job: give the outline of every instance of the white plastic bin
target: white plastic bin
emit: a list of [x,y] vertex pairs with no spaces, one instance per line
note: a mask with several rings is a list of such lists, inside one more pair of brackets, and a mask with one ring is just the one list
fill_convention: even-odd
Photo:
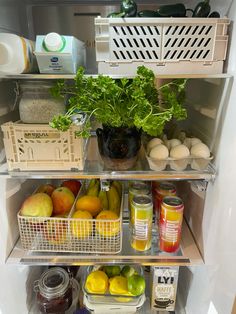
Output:
[[101,74],[135,75],[138,65],[144,65],[151,69],[157,74],[205,74],[209,73],[213,74],[222,73],[223,69],[223,62],[226,57],[227,45],[228,41],[227,30],[229,23],[229,19],[225,18],[123,18],[95,18],[96,42],[96,59],[98,62],[98,72]]

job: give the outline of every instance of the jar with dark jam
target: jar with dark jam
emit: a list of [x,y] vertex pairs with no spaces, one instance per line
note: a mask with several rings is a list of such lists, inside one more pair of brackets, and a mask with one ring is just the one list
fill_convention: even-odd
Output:
[[62,268],[58,267],[54,268],[51,268],[43,273],[39,280],[35,282],[35,290],[37,294],[37,303],[40,313],[49,313],[64,314],[70,307],[72,303],[72,281],[68,273]]

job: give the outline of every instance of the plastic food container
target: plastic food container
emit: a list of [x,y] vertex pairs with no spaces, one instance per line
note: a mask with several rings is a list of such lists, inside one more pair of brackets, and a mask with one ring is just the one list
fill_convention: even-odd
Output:
[[176,159],[170,158],[170,157],[164,160],[155,159],[150,157],[146,154],[146,157],[149,164],[150,169],[156,171],[161,171],[165,170],[168,166],[173,170],[177,171],[181,171],[185,170],[189,165],[191,169],[201,171],[205,170],[213,158],[212,154],[209,158],[205,158],[195,157],[190,155],[189,157],[181,159]]
[[84,166],[87,140],[81,137],[76,136],[76,132],[80,131],[83,126],[72,125],[66,132],[55,130],[47,124],[26,124],[18,121],[16,122],[8,122],[1,125],[4,136],[4,144],[7,162],[9,171],[14,170],[26,171],[35,170],[82,170]]
[[4,33],[0,33],[0,72],[9,74],[13,74],[30,73],[38,71],[36,59],[33,53],[35,45],[34,42],[14,34]]
[[65,114],[66,110],[65,106],[64,101],[59,99],[55,99],[50,93],[50,89],[53,85],[53,83],[42,81],[28,81],[20,83],[21,97],[19,107],[20,118],[22,122],[27,123],[43,123],[48,124],[53,118],[53,117],[61,114]]
[[96,60],[98,61],[98,72],[104,74],[135,75],[138,66],[143,65],[150,68],[157,74],[187,74],[196,73],[200,74],[207,73],[215,74],[223,72],[223,63],[226,57],[228,38],[227,31],[230,21],[226,18],[164,18],[105,18],[97,17],[95,21]]
[[[138,296],[133,296],[117,295],[113,295],[108,292],[104,294],[100,294],[90,293],[86,290],[85,285],[86,279],[89,274],[93,271],[93,266],[89,266],[87,269],[87,272],[84,278],[83,286],[82,287],[84,294],[86,297],[89,303],[94,304],[109,304],[126,305],[130,305],[137,306],[140,302],[143,297],[145,297],[145,293]],[[138,274],[142,275],[143,277],[143,272],[142,268],[138,265],[132,265],[132,267],[134,267]],[[96,267],[96,271],[98,268],[100,267]],[[123,266],[125,265],[121,265],[121,267]]]

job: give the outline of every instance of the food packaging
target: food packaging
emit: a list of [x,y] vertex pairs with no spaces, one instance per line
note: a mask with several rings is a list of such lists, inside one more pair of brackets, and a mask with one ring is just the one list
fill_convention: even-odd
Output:
[[50,33],[46,35],[38,35],[36,38],[36,44],[35,53],[37,60],[39,68],[40,73],[53,74],[59,73],[60,74],[75,74],[79,66],[85,66],[86,58],[86,54],[85,45],[83,42],[72,36],[68,36],[60,35],[56,33]]
[[14,34],[6,33],[0,33],[0,72],[8,74],[12,74],[31,73],[38,71],[36,59],[33,53],[35,43],[32,41]]

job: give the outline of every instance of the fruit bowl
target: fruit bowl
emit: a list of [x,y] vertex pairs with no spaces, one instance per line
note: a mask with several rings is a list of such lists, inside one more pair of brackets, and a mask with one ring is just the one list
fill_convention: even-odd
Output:
[[[111,294],[108,289],[104,294],[92,293],[88,291],[87,290],[85,286],[86,280],[88,275],[95,270],[99,269],[103,266],[89,266],[85,275],[83,279],[83,284],[82,286],[83,292],[89,303],[94,304],[110,304],[115,305],[113,304],[122,305],[136,306],[142,301],[140,300],[145,299],[145,293],[136,296],[129,294],[131,295],[117,294]],[[137,274],[143,276],[143,268],[138,265],[132,265],[132,266],[135,270]],[[125,265],[120,265],[121,267]]]

